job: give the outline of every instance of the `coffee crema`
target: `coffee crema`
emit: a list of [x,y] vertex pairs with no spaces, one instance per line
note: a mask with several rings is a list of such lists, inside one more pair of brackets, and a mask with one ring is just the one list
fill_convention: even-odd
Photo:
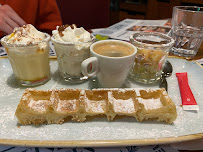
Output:
[[113,42],[107,42],[109,43],[104,43],[95,45],[93,48],[94,52],[101,55],[111,57],[121,57],[128,56],[134,53],[134,49],[131,47],[127,45],[121,43]]

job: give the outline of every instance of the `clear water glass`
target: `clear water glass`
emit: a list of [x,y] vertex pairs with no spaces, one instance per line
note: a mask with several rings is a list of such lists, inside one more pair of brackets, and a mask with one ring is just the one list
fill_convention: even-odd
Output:
[[173,9],[172,23],[172,27],[171,31],[170,36],[172,36],[175,41],[174,45],[171,50],[171,52],[175,55],[184,57],[188,57],[190,58],[196,56],[196,55],[201,44],[203,39],[203,7],[193,6],[175,6]]

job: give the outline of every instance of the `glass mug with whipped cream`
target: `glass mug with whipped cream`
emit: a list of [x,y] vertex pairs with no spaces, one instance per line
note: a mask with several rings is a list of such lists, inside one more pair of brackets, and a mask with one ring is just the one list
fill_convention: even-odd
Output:
[[65,80],[66,81],[72,83],[79,83],[88,80],[88,77],[87,77],[82,74],[81,67],[81,63],[90,56],[90,46],[95,40],[94,36],[93,36],[87,31],[82,27],[78,28],[77,28],[75,24],[71,25],[67,25],[57,26],[56,30],[53,30],[51,39],[54,45],[57,57],[59,71],[61,75]]
[[15,76],[23,86],[34,86],[43,84],[49,80],[50,78],[49,54],[49,44],[50,36],[47,34],[39,31],[33,26],[34,25],[28,24],[18,28],[15,28],[12,34],[6,36],[1,39],[1,43],[5,48],[6,51]]

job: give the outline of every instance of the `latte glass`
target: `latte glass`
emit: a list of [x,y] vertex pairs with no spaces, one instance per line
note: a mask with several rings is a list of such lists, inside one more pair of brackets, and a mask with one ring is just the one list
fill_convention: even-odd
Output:
[[130,37],[130,40],[133,45],[137,47],[138,50],[136,55],[135,60],[133,67],[133,68],[130,73],[130,77],[136,81],[142,83],[147,84],[152,83],[156,83],[161,77],[162,70],[166,59],[170,50],[174,43],[174,40],[170,37],[164,34],[159,33],[155,32],[137,32]]
[[58,41],[52,36],[51,40],[53,42],[57,57],[59,71],[61,75],[65,80],[66,81],[72,83],[79,83],[88,80],[88,77],[87,77],[82,74],[81,67],[81,63],[90,56],[90,46],[95,40],[94,36],[91,36],[91,40],[87,42],[80,42],[76,43],[66,42],[62,42]]
[[34,86],[43,84],[49,80],[50,78],[49,54],[49,44],[50,36],[47,34],[45,34],[45,39],[37,43],[31,44],[13,44],[7,43],[8,37],[9,36],[6,36],[1,39],[1,43],[5,48],[6,51],[8,55],[8,58],[12,67],[14,75],[20,82],[23,86]]

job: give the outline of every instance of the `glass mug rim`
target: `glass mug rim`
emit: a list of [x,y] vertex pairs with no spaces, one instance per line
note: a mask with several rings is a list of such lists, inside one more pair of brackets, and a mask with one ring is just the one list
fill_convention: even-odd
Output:
[[[97,55],[97,57],[109,59],[118,60],[131,57],[135,55],[137,52],[137,48],[133,45],[131,43],[120,40],[101,40],[99,41],[98,41],[94,43],[90,46],[90,51],[93,55],[94,53],[95,58]],[[109,43],[109,42],[124,43],[126,45],[128,45],[133,48],[131,49],[135,51],[131,54],[126,56],[118,57],[114,57],[106,56],[96,53],[93,48],[95,45],[102,43]]]
[[[158,47],[156,48],[161,47],[169,47],[173,45],[175,41],[174,40],[173,38],[165,34],[158,32],[147,32],[141,31],[143,32],[136,32],[130,36],[130,41],[131,43],[134,42],[138,44],[139,45],[145,45],[149,47]],[[151,44],[142,42],[135,40],[135,36],[142,36],[140,35],[155,36],[161,36],[166,39],[170,41],[171,42],[169,42],[165,44]]]
[[203,7],[197,6],[174,6],[174,9],[183,11],[188,12],[201,13],[203,13],[203,11],[193,10],[187,10],[187,8],[198,8],[203,10]]
[[51,41],[54,43],[62,45],[67,45],[67,46],[71,45],[72,46],[76,45],[87,44],[95,41],[96,39],[94,35],[90,34],[91,40],[83,42],[76,42],[78,43],[71,42],[67,42],[57,41],[54,37],[54,36],[51,37]]
[[47,42],[51,41],[50,40],[50,35],[46,33],[44,33],[45,35],[45,39],[42,40],[34,43],[26,44],[12,44],[7,42],[7,39],[9,35],[4,36],[1,40],[1,44],[4,46],[9,47],[23,47],[32,46],[30,47],[35,46],[37,46],[42,43]]

